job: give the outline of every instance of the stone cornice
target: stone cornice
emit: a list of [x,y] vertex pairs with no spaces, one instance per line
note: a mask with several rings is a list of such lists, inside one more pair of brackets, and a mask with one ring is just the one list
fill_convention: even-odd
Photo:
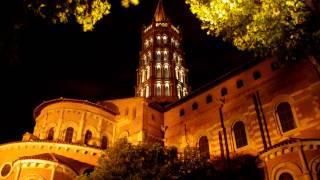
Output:
[[60,143],[56,142],[42,141],[32,141],[30,142],[13,142],[5,144],[0,145],[0,151],[4,152],[5,151],[16,151],[14,150],[20,151],[31,150],[35,151],[36,150],[40,152],[36,153],[37,154],[38,154],[42,152],[52,153],[53,152],[57,154],[64,154],[62,155],[70,154],[74,155],[74,153],[79,155],[79,156],[98,159],[101,155],[103,151],[104,150],[92,147],[83,146],[75,144]]
[[320,139],[304,139],[293,138],[286,140],[274,145],[270,147],[266,150],[260,152],[259,155],[260,158],[265,161],[268,161],[282,155],[293,152],[297,152],[302,149],[302,150],[306,151],[307,150],[320,150]]
[[42,109],[51,104],[62,102],[68,102],[79,103],[88,105],[93,106],[108,112],[114,115],[117,115],[118,112],[116,112],[112,109],[105,106],[100,105],[96,103],[91,102],[87,100],[72,99],[64,98],[60,98],[47,101],[45,101],[36,107],[33,112],[33,118],[36,119],[36,118],[40,113]]

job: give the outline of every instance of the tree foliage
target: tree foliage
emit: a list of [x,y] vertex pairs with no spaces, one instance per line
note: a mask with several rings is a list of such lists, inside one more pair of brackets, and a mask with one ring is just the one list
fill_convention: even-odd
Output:
[[177,151],[175,147],[166,148],[160,144],[146,145],[133,145],[129,143],[124,139],[121,139],[111,147],[105,151],[104,155],[99,160],[99,164],[91,174],[87,175],[83,175],[78,177],[79,180],[89,180],[94,179],[98,180],[102,179],[119,180],[142,180],[146,179],[150,180],[169,179],[177,179],[181,180],[188,179],[251,179],[253,176],[256,180],[260,178],[256,165],[256,157],[239,157],[232,161],[234,168],[227,171],[223,170],[216,170],[215,166],[223,166],[226,164],[225,159],[220,159],[211,162],[205,159],[200,158],[197,148],[191,148],[187,151],[188,155],[184,154],[186,158],[182,159],[177,157]]
[[78,179],[112,179],[117,180],[136,179],[134,180],[143,179],[161,179],[168,174],[171,174],[166,170],[170,163],[172,159],[173,161],[175,153],[170,149],[164,149],[162,145],[158,144],[150,145],[133,145],[129,143],[124,139],[122,139],[117,142],[110,148],[106,150],[104,155],[99,159],[99,166],[88,176],[83,176]]
[[319,18],[314,11],[311,10],[304,1],[298,0],[186,0],[186,3],[190,5],[191,10],[202,23],[202,28],[207,30],[208,34],[215,36],[220,36],[226,41],[232,42],[238,49],[242,50],[253,51],[257,55],[264,56],[276,54],[287,54],[294,51],[299,48],[308,46],[308,50],[315,50],[319,47],[320,33]]
[[[76,21],[83,27],[83,31],[89,31],[93,30],[95,23],[110,13],[111,5],[107,0],[23,0],[29,9],[33,11],[36,15],[52,20],[53,23],[67,23],[73,17],[75,17]],[[121,5],[128,8],[130,4],[137,5],[139,2],[139,0],[121,0]]]

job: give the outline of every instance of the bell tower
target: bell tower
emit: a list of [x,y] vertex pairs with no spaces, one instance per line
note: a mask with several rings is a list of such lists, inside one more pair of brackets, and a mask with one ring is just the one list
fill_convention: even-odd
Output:
[[190,88],[188,85],[188,80],[187,78],[188,70],[185,66],[184,54],[180,47],[181,39],[181,33],[178,27],[174,26],[166,15],[163,7],[162,0],[159,0],[152,23],[148,26],[143,28],[142,33],[142,49],[140,52],[139,66],[137,70],[137,84],[135,90],[136,96],[148,98],[152,101],[162,104],[172,103],[185,96],[190,92]]

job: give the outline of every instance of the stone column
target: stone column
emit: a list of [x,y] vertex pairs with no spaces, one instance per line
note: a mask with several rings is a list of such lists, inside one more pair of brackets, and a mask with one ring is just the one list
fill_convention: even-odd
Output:
[[[46,132],[47,134],[46,130],[47,124],[48,113],[47,111],[45,119],[42,125],[41,126],[40,128],[38,124],[36,127],[37,127],[37,131],[41,131],[39,133],[40,136],[38,137],[41,139],[45,139],[46,137]],[[36,133],[37,132],[32,133],[35,135]],[[38,123],[37,121],[36,123]]]
[[61,108],[59,117],[58,122],[57,129],[55,131],[54,136],[54,140],[56,140],[60,138],[59,135],[61,134],[60,130],[61,132],[61,127],[62,123],[64,110],[62,109]]
[[19,160],[19,164],[17,166],[17,170],[15,176],[15,178],[13,179],[18,180],[20,179],[21,166],[21,162]]
[[101,116],[99,119],[99,120],[97,128],[97,136],[96,137],[98,141],[97,140],[98,144],[96,145],[101,145],[101,140],[102,126],[102,120],[103,120]]
[[302,174],[302,179],[307,180],[312,180],[311,173],[309,169],[308,165],[304,152],[303,147],[305,146],[301,143],[299,144],[301,144],[299,148],[299,156],[301,161],[303,176]]
[[113,133],[112,137],[113,135],[112,140],[113,142],[112,143],[116,142],[115,141],[116,130],[116,126],[117,125],[113,124]]
[[59,166],[55,164],[55,166],[54,164],[52,170],[50,180],[54,180],[54,177],[56,166]]
[[81,116],[81,117],[79,125],[79,129],[77,135],[76,142],[80,142],[82,138],[83,131],[85,120],[85,118],[86,112],[84,111]]

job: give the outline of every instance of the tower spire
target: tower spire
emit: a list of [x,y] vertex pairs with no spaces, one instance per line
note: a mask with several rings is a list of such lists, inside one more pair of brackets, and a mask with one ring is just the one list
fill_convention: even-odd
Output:
[[164,11],[162,0],[159,0],[152,23],[148,26],[143,28],[142,33],[142,46],[140,54],[139,66],[137,70],[137,84],[135,88],[136,96],[147,98],[151,102],[157,103],[161,105],[172,103],[180,99],[189,94],[190,90],[188,83],[188,70],[186,66],[183,52],[180,45],[182,39],[180,30],[171,23]]
[[163,22],[167,20],[167,18],[163,7],[162,0],[159,0],[158,3],[154,16],[154,20],[157,22]]

